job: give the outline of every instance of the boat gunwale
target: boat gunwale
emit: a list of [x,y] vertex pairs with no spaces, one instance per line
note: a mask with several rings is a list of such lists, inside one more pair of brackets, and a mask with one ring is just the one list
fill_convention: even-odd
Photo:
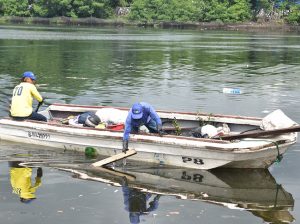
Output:
[[[262,119],[263,118],[247,116],[230,115],[226,115],[210,113],[204,113],[188,112],[176,111],[156,110],[156,111],[160,113],[173,114],[187,115],[200,116],[216,117],[223,118],[228,118],[244,120],[261,121]],[[109,108],[113,108],[123,110],[127,110],[127,112],[130,108],[123,107],[107,106],[93,106],[85,105],[67,104],[54,103],[49,106],[50,109],[48,110],[52,111],[51,106],[65,107],[74,108],[88,108],[94,109]]]

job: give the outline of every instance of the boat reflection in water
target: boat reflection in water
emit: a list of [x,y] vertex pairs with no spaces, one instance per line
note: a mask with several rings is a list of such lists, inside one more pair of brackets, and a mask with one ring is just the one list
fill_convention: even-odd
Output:
[[[267,169],[217,169],[209,171],[175,168],[157,168],[134,166],[129,166],[125,169],[121,169],[95,168],[79,166],[67,167],[53,164],[50,166],[75,173],[73,176],[81,179],[94,180],[128,188],[127,193],[131,192],[131,196],[145,194],[140,198],[134,198],[134,201],[142,201],[143,205],[135,211],[141,214],[149,212],[157,208],[159,197],[163,195],[173,195],[178,198],[190,200],[199,200],[228,207],[231,209],[244,209],[247,211],[269,223],[289,223],[295,221],[289,211],[293,209],[294,204],[294,200],[291,194],[285,191],[281,185],[277,184],[273,177]],[[147,204],[147,194],[152,192],[152,203]],[[130,212],[131,207],[129,202],[128,207]],[[127,201],[124,197],[125,207]],[[133,202],[132,206],[137,206]],[[156,198],[155,195],[161,195]]]

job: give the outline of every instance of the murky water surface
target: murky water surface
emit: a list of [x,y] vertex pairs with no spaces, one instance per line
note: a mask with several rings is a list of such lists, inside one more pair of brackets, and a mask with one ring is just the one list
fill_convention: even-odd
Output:
[[[19,82],[20,74],[27,70],[32,70],[37,74],[40,92],[52,103],[56,102],[93,105],[129,106],[136,101],[145,101],[151,103],[157,109],[219,113],[262,117],[274,110],[280,108],[293,120],[300,122],[300,36],[296,33],[252,33],[212,31],[165,30],[114,28],[102,28],[22,26],[0,26],[0,116],[6,116],[12,89]],[[0,211],[0,218],[3,223],[127,223],[282,223],[298,222],[300,218],[300,194],[298,189],[300,185],[300,142],[292,146],[279,164],[275,164],[268,170],[225,170],[203,171],[158,167],[154,168],[144,164],[127,164],[125,169],[117,171],[92,169],[87,165],[94,161],[79,154],[5,142],[1,139],[0,146]],[[21,202],[18,193],[20,186],[27,186],[37,199]],[[222,93],[224,87],[237,87],[241,89],[242,94],[232,95]],[[27,168],[17,167],[15,161],[27,161],[29,158],[36,161]]]

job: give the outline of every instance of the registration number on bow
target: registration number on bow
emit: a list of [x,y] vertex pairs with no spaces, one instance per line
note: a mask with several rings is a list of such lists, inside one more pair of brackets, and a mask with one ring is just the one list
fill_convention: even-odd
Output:
[[50,134],[46,133],[39,132],[29,131],[28,132],[28,137],[33,138],[46,139],[50,139]]
[[200,165],[203,165],[204,163],[202,159],[198,158],[184,157],[182,157],[182,162],[185,163],[192,163]]

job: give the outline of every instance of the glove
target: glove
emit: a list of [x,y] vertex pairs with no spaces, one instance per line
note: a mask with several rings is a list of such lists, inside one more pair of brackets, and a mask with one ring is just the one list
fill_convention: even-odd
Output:
[[42,104],[41,105],[45,103],[46,97],[42,97],[42,101],[38,103]]
[[38,111],[40,107],[43,103],[43,99],[41,102],[39,102],[35,110],[35,112],[39,112]]
[[157,129],[159,136],[161,136],[162,138],[163,134],[162,125],[161,124],[157,124]]
[[43,176],[43,172],[41,167],[40,166],[37,170],[37,177],[41,178]]
[[49,98],[43,96],[43,98],[41,102],[39,103],[46,105],[50,105],[50,103],[48,101]]
[[126,152],[128,149],[128,140],[123,140],[123,147],[122,152],[126,153]]

